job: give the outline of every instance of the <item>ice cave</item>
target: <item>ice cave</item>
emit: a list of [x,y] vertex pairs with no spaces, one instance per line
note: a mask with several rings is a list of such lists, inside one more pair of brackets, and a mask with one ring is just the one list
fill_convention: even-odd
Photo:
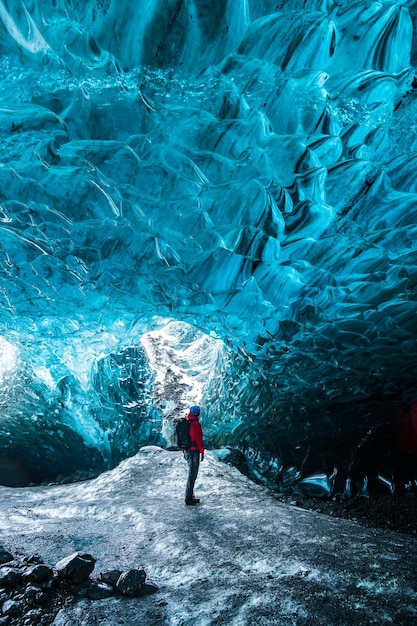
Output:
[[172,446],[172,420],[194,402],[201,403],[206,446],[251,478],[281,493],[302,493],[318,496],[414,492],[417,478],[417,114],[416,41],[417,1],[403,0],[0,0],[0,292],[0,484],[8,486],[39,484],[57,477],[95,476],[135,454],[144,445]]

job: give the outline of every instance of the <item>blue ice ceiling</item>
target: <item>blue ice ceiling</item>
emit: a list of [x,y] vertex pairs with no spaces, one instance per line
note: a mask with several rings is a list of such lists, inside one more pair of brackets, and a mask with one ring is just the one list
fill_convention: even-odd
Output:
[[[21,484],[79,470],[101,471],[148,443],[162,443],[161,416],[153,396],[154,376],[140,342],[142,335],[173,318],[224,341],[224,347],[203,396],[208,446],[238,449],[245,470],[276,487],[332,490],[339,479],[342,491],[352,480],[366,486],[371,474],[392,487],[392,429],[399,412],[399,400],[416,382],[417,279],[416,88],[415,2],[206,0],[0,0],[0,287],[1,291],[0,464],[3,482]],[[8,365],[12,349],[18,352],[13,366]]]

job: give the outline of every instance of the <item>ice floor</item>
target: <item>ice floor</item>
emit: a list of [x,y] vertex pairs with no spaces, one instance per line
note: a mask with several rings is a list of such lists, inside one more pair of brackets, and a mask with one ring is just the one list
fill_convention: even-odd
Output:
[[201,499],[199,507],[185,507],[183,498],[187,467],[179,452],[168,452],[156,447],[148,447],[97,479],[77,484],[36,487],[23,489],[0,488],[1,543],[15,555],[39,553],[50,566],[76,550],[92,553],[97,560],[93,576],[106,569],[144,566],[149,580],[159,586],[158,594],[137,599],[115,598],[97,601],[84,600],[59,612],[54,626],[88,626],[99,623],[103,626],[216,625],[348,626],[386,625],[407,626],[417,622],[417,541],[409,536],[386,531],[366,529],[350,521],[335,519],[280,503],[265,489],[252,483],[209,453],[201,466],[196,492]]

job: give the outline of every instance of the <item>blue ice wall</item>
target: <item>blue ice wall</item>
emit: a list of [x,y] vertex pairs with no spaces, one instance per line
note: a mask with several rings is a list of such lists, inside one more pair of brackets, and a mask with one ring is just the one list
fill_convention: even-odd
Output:
[[[208,443],[240,449],[248,471],[273,484],[290,488],[318,472],[329,485],[336,475],[345,485],[356,471],[360,482],[370,473],[393,485],[393,428],[405,397],[416,381],[416,201],[415,2],[366,2],[235,0],[208,2],[202,0],[0,1],[0,287],[1,291],[0,336],[19,349],[18,363],[1,375],[0,447],[6,474],[18,465],[23,473],[48,475],[55,472],[59,430],[79,469],[105,468],[147,441],[158,442],[158,418],[152,403],[152,375],[138,346],[141,335],[165,317],[186,321],[224,340],[227,348],[206,393],[206,430]],[[140,366],[127,400],[123,373],[111,381],[103,361],[117,354],[121,367],[132,365],[132,349]],[[32,439],[19,434],[36,434],[46,469],[24,461]],[[133,419],[124,406],[140,406]],[[49,410],[57,398],[61,408]]]

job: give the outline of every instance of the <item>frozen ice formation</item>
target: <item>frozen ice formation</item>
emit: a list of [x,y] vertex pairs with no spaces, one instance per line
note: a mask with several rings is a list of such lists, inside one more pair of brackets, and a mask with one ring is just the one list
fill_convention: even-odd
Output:
[[[247,472],[278,489],[298,489],[323,495],[379,485],[393,491],[397,473],[404,485],[416,477],[405,471],[392,434],[404,399],[416,383],[417,136],[414,68],[416,4],[410,1],[230,0],[210,4],[202,0],[47,0],[0,1],[0,290],[0,479],[5,484],[25,484],[79,471],[97,473],[148,444],[164,445],[163,426],[182,401],[195,401],[192,380],[204,381],[201,398],[208,448],[234,448]],[[143,344],[145,334],[162,330],[168,324],[177,329],[178,345],[172,349],[171,383],[156,403],[154,391],[158,380]],[[222,342],[209,369],[198,346],[210,338]],[[192,383],[175,388],[181,362]]]

